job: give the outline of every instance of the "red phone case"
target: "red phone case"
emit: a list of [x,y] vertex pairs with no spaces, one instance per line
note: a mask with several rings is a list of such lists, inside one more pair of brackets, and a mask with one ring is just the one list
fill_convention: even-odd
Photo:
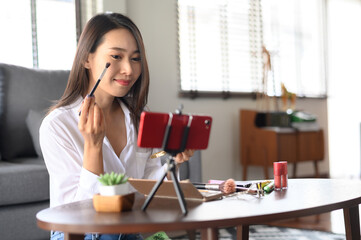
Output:
[[[138,146],[146,148],[162,148],[163,140],[168,123],[169,117],[169,113],[144,112],[141,114],[138,137]],[[189,131],[186,145],[186,149],[190,149],[199,150],[207,148],[211,129],[212,119],[210,116],[196,115],[192,115],[192,119]],[[171,124],[171,128],[167,148],[173,150],[178,150],[181,146],[182,137],[188,123],[189,115],[185,115],[173,114],[173,118]]]

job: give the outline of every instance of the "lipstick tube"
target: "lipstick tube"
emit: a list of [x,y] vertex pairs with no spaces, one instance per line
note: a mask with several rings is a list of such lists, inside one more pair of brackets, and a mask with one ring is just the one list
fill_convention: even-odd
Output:
[[280,162],[282,170],[281,181],[282,189],[287,189],[288,187],[288,172],[287,163],[286,161],[282,161]]
[[273,163],[274,169],[274,180],[275,190],[280,190],[289,188],[288,187],[288,174],[287,161],[278,161],[280,162],[275,162]]
[[282,182],[281,178],[282,174],[282,164],[279,163],[279,162],[275,162],[273,163],[274,177],[274,189],[277,190],[281,190],[282,188]]

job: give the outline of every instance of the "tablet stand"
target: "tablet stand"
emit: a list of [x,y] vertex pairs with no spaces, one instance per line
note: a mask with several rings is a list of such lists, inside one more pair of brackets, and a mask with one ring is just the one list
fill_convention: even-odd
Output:
[[[173,181],[173,185],[183,214],[186,215],[187,211],[186,203],[184,197],[184,195],[179,183],[178,179],[176,175],[176,164],[174,158],[177,154],[183,152],[185,149],[187,141],[189,131],[193,117],[189,115],[188,123],[183,132],[183,135],[181,141],[181,145],[179,149],[173,150],[168,148],[168,143],[171,131],[172,125],[171,127],[173,117],[173,113],[169,113],[169,118],[163,140],[163,147],[164,151],[168,153],[168,157],[167,162],[168,166],[167,170],[161,178],[157,182],[152,189],[142,207],[142,210],[145,211],[157,191],[169,172]],[[181,114],[180,110],[177,114]]]

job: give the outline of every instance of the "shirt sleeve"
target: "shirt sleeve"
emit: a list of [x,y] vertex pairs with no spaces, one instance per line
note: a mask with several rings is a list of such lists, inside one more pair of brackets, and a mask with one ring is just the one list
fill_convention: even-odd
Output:
[[56,124],[56,121],[48,121],[44,120],[39,131],[40,139],[40,143],[45,162],[50,178],[50,192],[51,206],[55,206],[60,204],[92,198],[94,194],[98,193],[99,183],[97,180],[98,176],[90,172],[82,167],[83,155],[78,149],[71,133],[71,128],[69,129],[60,124]]
[[157,180],[162,177],[167,170],[167,164],[163,164],[163,166],[160,165],[160,159],[158,158],[154,159],[148,159],[145,169],[144,179],[152,179]]
[[[166,171],[167,173],[168,167],[168,163],[167,165],[166,161],[161,161],[162,157],[151,159],[150,156],[146,163],[145,169],[145,173],[144,178],[149,179],[153,179],[157,180],[163,176]],[[179,175],[178,166],[176,169],[176,175],[179,181]],[[153,149],[152,154],[156,152],[160,151],[160,149]]]

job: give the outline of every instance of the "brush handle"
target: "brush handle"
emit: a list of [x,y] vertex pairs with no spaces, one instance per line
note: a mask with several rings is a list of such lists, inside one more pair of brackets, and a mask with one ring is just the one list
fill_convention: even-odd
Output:
[[247,191],[251,189],[243,187],[238,187],[238,186],[235,188],[237,193],[238,192]]
[[218,184],[209,184],[197,183],[193,183],[193,184],[197,189],[201,189],[210,190],[220,191],[219,186]]
[[[197,183],[193,183],[194,186],[198,189],[206,190],[210,190],[221,191],[220,186],[219,184],[211,184]],[[254,194],[254,195],[258,193],[257,190],[253,189],[250,189],[246,187],[240,187],[236,186],[235,191],[238,192],[246,192],[250,194]]]
[[[216,186],[220,186],[221,184],[222,183],[224,183],[224,181],[220,183],[220,184],[216,183],[193,183],[193,185],[198,186],[198,185],[201,186],[207,185]],[[248,183],[244,185],[242,184],[237,184],[236,187],[245,188],[249,188],[252,184],[253,183]]]
[[90,93],[89,96],[93,96],[94,93],[100,82],[109,66],[110,66],[110,63],[106,63],[106,65],[102,72],[93,88]]
[[[93,96],[95,91],[104,75],[107,69],[109,68],[110,64],[111,63],[106,63],[106,65],[98,79],[96,83],[92,89],[89,95],[91,97]],[[81,114],[81,109],[79,112],[79,117]]]
[[257,194],[258,192],[257,190],[253,189],[251,189],[243,187],[236,187],[236,192],[247,192],[251,194]]
[[91,98],[94,94],[94,93],[100,82],[100,80],[99,78],[91,91],[89,95]]
[[[239,187],[244,187],[249,188],[252,184],[252,182],[249,182],[241,181],[242,183],[242,185],[239,181],[238,184],[236,180],[235,182],[236,186]],[[223,183],[225,183],[225,181],[223,180],[209,180],[207,184],[219,184],[219,185]]]

